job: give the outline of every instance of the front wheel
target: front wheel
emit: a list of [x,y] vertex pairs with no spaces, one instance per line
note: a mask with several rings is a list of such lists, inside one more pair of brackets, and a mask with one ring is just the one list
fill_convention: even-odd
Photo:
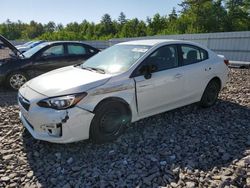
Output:
[[6,82],[6,84],[9,88],[17,91],[22,85],[28,81],[28,77],[26,76],[27,75],[21,72],[16,72],[11,74],[7,77]]
[[209,107],[215,104],[218,98],[218,96],[220,89],[220,84],[215,80],[213,80],[209,82],[203,94],[201,99],[200,104],[203,107]]
[[90,131],[90,135],[92,140],[97,143],[102,143],[110,141],[117,139],[127,126],[130,124],[131,120],[130,116],[127,110],[123,104],[117,102],[109,101],[111,102],[106,102],[96,109],[98,110],[95,111],[95,115],[91,123]]

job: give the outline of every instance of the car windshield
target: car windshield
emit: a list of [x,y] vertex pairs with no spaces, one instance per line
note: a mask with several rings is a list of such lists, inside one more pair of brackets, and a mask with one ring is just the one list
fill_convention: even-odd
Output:
[[128,70],[142,55],[146,53],[151,46],[139,45],[115,45],[105,50],[94,56],[81,65],[82,68],[96,70],[102,70],[103,73],[112,74],[117,74],[122,73]]
[[45,43],[42,43],[38,45],[33,48],[32,48],[28,50],[24,53],[23,54],[26,58],[30,58],[32,56],[41,49],[48,44]]

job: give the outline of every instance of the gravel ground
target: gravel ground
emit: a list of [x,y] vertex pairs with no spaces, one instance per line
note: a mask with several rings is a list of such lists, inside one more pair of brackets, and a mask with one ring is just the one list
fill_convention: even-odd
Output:
[[0,187],[61,187],[65,188],[76,187],[194,187],[240,187],[245,188],[250,187],[250,82],[250,70],[230,69],[230,81],[220,94],[220,99],[215,106],[207,109],[202,109],[195,104],[148,118],[135,123],[115,142],[99,145],[86,141],[65,145],[55,144],[34,140],[23,128],[18,118],[18,108],[16,104],[16,93],[0,90]]

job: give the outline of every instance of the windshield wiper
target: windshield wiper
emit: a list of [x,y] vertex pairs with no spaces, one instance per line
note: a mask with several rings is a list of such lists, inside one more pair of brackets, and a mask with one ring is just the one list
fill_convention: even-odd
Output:
[[100,68],[88,67],[82,67],[82,69],[86,69],[86,70],[98,72],[102,74],[105,74],[105,70]]

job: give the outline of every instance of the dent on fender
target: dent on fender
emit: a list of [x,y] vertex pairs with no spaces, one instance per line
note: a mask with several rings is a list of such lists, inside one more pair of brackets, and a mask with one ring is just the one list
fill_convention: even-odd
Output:
[[92,96],[98,95],[111,93],[116,92],[123,91],[135,88],[131,85],[121,84],[116,86],[112,86],[105,88],[97,89],[93,94],[92,92]]

